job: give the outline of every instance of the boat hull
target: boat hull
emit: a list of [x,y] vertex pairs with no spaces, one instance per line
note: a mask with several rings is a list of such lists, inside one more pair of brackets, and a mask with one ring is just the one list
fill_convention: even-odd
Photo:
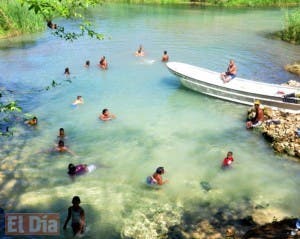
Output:
[[[278,92],[288,94],[294,92],[299,89],[273,84],[269,84],[258,82],[241,79],[235,79],[230,82],[225,84],[221,81],[219,73],[200,68],[182,63],[168,63],[167,66],[169,70],[179,78],[182,85],[190,89],[206,95],[224,100],[246,105],[252,106],[255,100],[260,100],[263,105],[273,108],[294,113],[300,113],[300,104],[295,103],[283,102],[283,94],[278,94]],[[243,88],[247,88],[248,85],[253,90],[249,91],[243,90]],[[201,77],[207,78],[203,81]],[[187,75],[184,71],[188,71]],[[184,66],[183,70],[180,69]],[[272,92],[267,94],[266,92]]]

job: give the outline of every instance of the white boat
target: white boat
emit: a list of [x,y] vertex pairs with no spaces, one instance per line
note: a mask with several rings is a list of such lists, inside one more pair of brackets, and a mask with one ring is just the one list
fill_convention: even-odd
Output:
[[[169,70],[178,77],[183,85],[188,88],[201,93],[224,100],[230,101],[246,105],[253,105],[254,100],[260,100],[261,104],[276,109],[293,113],[300,113],[300,99],[296,97],[293,94],[300,92],[300,88],[291,87],[248,80],[237,77],[227,83],[223,83],[220,77],[220,73],[188,64],[177,62],[168,62],[166,65]],[[287,95],[292,95],[292,96],[287,97]]]

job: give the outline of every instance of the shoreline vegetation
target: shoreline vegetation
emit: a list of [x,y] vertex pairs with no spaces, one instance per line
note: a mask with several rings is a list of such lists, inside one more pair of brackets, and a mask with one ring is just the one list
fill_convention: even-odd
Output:
[[[291,11],[287,11],[283,24],[283,29],[270,35],[275,38],[294,44],[300,44],[300,5],[299,1],[295,0],[108,0],[101,0],[104,3],[150,4],[170,4],[183,5],[190,4],[200,6],[225,7],[248,7],[252,8],[263,7],[299,7],[296,9]],[[29,5],[23,4],[22,6],[20,0],[2,0],[0,3],[0,39],[13,37],[25,34],[40,32],[46,29],[46,25],[44,17],[41,13],[36,13],[32,10],[28,10]]]
[[18,36],[23,34],[27,34],[39,32],[43,31],[45,28],[45,24],[42,16],[33,12],[28,10],[28,5],[21,6],[21,3],[17,0],[4,0],[0,2],[0,38],[6,38]]

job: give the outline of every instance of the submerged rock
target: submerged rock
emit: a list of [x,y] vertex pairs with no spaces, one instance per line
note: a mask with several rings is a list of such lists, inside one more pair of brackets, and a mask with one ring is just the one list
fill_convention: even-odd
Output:
[[285,239],[298,238],[300,237],[295,230],[296,226],[297,219],[284,219],[280,221],[276,221],[260,226],[256,227],[248,231],[242,238],[243,239],[265,239],[263,238],[270,239]]
[[203,190],[206,190],[204,191],[209,192],[212,188],[209,182],[205,181],[201,181],[200,184]]

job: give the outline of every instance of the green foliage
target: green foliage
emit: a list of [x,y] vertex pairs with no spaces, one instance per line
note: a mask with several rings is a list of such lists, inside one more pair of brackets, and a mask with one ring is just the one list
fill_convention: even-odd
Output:
[[288,12],[286,15],[285,20],[285,24],[284,29],[281,33],[281,36],[282,40],[290,42],[296,44],[300,44],[300,9],[297,10],[293,12]]
[[86,34],[91,38],[95,37],[97,39],[102,40],[105,35],[98,33],[91,28],[92,24],[88,21],[85,20],[83,13],[90,7],[92,7],[101,2],[101,0],[48,0],[19,0],[24,4],[29,6],[28,10],[33,10],[37,14],[41,14],[46,22],[50,22],[54,19],[60,17],[67,19],[78,19],[82,21],[79,24],[79,32],[67,32],[63,26],[58,26],[53,30],[53,34],[66,40],[73,41]]
[[0,3],[0,31],[1,35],[16,35],[26,33],[31,33],[43,30],[45,27],[42,16],[34,13],[33,11],[28,11],[28,6],[22,6],[18,0],[12,0],[6,1],[2,0]]

